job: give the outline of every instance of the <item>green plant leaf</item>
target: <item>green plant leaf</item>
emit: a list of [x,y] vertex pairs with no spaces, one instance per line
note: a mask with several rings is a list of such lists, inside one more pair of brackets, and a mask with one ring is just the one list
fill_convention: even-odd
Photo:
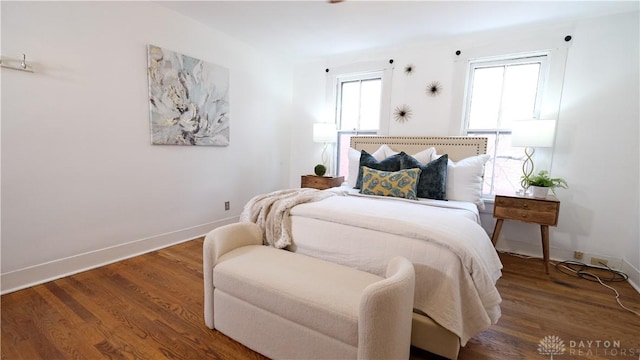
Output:
[[529,186],[549,187],[554,192],[556,188],[568,188],[568,184],[564,179],[560,178],[551,178],[547,170],[540,170],[537,174],[529,176],[522,176],[521,179]]

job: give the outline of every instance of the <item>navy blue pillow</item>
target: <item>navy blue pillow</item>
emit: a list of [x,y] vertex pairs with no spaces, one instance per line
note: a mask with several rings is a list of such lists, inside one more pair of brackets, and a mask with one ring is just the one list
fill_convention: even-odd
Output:
[[418,160],[409,155],[405,154],[402,156],[401,169],[420,168],[421,170],[420,176],[417,187],[417,196],[420,198],[426,198],[438,200],[447,200],[446,195],[446,185],[447,175],[448,155],[444,154],[439,158],[430,162],[423,166]]
[[356,183],[355,188],[359,190],[362,186],[362,166],[377,170],[384,171],[389,171],[393,172],[401,170],[401,166],[402,158],[408,155],[403,152],[391,156],[378,162],[378,160],[370,154],[362,149],[359,164],[359,169]]

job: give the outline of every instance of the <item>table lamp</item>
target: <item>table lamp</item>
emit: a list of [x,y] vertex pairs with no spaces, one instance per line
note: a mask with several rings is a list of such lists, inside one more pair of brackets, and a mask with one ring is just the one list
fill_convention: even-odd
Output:
[[555,129],[556,125],[556,120],[547,120],[531,119],[529,120],[521,120],[513,122],[511,138],[513,147],[524,147],[526,159],[524,160],[522,168],[523,172],[523,179],[521,183],[522,188],[526,190],[528,186],[526,179],[533,175],[534,165],[532,158],[535,152],[535,147],[552,147],[554,142]]
[[336,143],[336,125],[333,123],[314,123],[313,126],[313,141],[316,143],[323,143],[324,145],[321,159],[323,165],[327,166],[328,158],[327,151],[327,147],[329,143]]

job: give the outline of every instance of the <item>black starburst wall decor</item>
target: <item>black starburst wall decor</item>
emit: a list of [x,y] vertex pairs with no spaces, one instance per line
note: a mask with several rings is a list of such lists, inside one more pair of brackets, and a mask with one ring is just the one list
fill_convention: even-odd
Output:
[[411,117],[412,116],[412,112],[411,108],[407,105],[403,104],[398,106],[394,109],[394,117],[395,121],[400,122],[404,122],[408,121]]
[[406,75],[412,75],[415,69],[415,66],[413,64],[409,64],[405,66],[404,71]]
[[427,85],[427,87],[426,92],[431,96],[436,96],[440,94],[442,90],[442,86],[440,82],[436,81],[433,81]]

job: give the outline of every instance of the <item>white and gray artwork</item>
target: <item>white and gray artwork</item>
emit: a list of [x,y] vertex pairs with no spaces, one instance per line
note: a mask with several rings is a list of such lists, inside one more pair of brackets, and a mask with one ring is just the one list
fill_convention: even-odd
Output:
[[150,114],[152,144],[229,146],[229,72],[226,68],[152,45],[148,45],[148,67]]

